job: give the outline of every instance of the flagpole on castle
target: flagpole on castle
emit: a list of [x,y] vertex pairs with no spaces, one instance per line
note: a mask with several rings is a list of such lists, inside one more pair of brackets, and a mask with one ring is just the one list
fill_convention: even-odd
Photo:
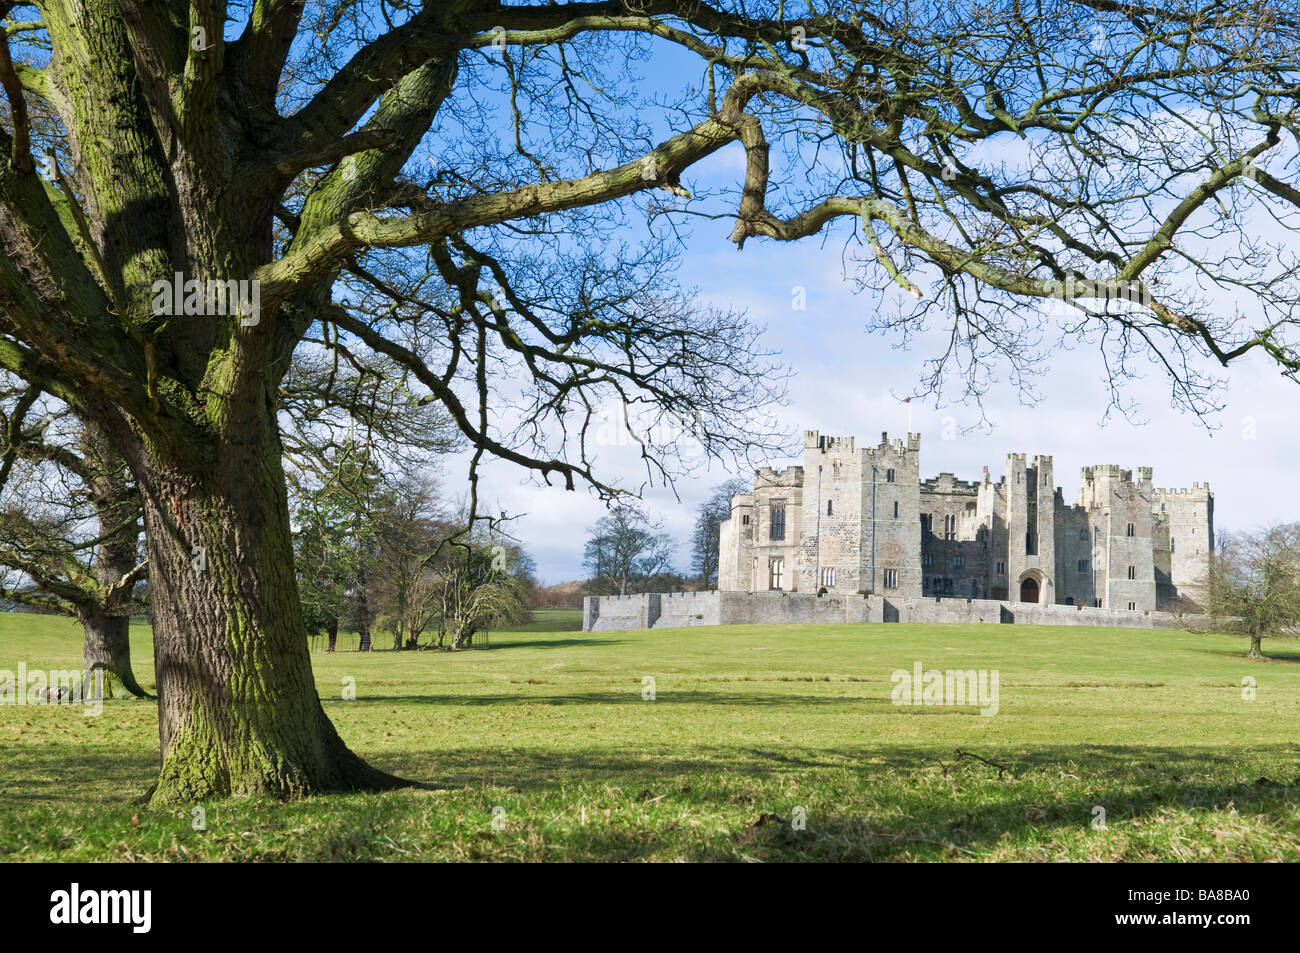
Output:
[[911,397],[907,397],[904,402],[907,406],[907,434],[912,434],[912,413],[910,405]]

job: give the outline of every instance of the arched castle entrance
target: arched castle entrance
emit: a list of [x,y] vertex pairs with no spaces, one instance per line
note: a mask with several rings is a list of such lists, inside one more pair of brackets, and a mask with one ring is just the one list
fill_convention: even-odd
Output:
[[1019,584],[1019,602],[1038,604],[1042,602],[1043,588],[1043,580],[1041,574],[1036,570],[1029,570],[1021,578]]

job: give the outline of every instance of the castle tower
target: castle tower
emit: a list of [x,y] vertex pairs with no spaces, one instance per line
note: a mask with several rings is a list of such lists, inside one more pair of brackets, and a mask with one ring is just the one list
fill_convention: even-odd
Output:
[[862,495],[862,454],[856,451],[854,437],[831,437],[813,430],[805,432],[805,472],[803,533],[800,542],[799,590],[804,592],[833,591],[856,592],[868,587],[863,574]]
[[888,596],[912,598],[922,595],[920,504],[919,434],[908,433],[906,439],[890,440],[886,431],[877,447],[861,450],[860,514],[859,530],[862,541],[860,577],[863,581],[862,590]]
[[725,591],[748,590],[752,589],[752,568],[754,557],[754,497],[752,493],[734,495],[731,500],[731,516],[720,525],[718,568],[718,588]]
[[804,475],[803,467],[791,467],[781,470],[765,467],[754,472],[754,493],[737,495],[732,498],[731,517],[721,525],[719,533],[719,588],[742,591],[795,590],[798,582]]
[[1006,576],[1008,583],[1008,599],[1049,605],[1055,602],[1056,576],[1054,490],[1052,456],[1036,455],[1028,465],[1025,455],[1012,453],[1006,457]]
[[1093,538],[1092,565],[1095,593],[1103,608],[1150,610],[1156,608],[1156,573],[1155,540],[1159,527],[1152,513],[1153,503],[1152,468],[1139,468],[1137,481],[1132,472],[1113,465],[1083,468],[1080,505],[1087,509]]
[[1183,602],[1202,603],[1206,597],[1210,564],[1215,544],[1214,525],[1214,498],[1208,484],[1194,483],[1192,489],[1155,489],[1152,494],[1153,516],[1165,525],[1160,555],[1167,568],[1167,584],[1158,595],[1160,602],[1174,604]]

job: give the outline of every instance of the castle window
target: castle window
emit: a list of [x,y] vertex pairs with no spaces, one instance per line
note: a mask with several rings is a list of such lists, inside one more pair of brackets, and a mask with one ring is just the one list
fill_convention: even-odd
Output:
[[1079,532],[1079,537],[1080,541],[1087,541],[1088,537],[1086,528],[1082,528]]
[[956,536],[956,519],[955,515],[949,515],[944,517],[944,540],[955,540]]
[[1135,567],[1130,565],[1128,568],[1128,579],[1133,580],[1136,578]]
[[784,565],[784,559],[780,557],[769,560],[769,588],[776,590],[782,589]]
[[933,564],[933,555],[928,553],[922,555],[922,564],[925,566],[929,566]]
[[999,560],[996,564],[996,573],[1000,575],[1005,573],[1005,563]]
[[1128,604],[1128,610],[1135,611],[1137,607],[1135,602],[1130,601]]
[[920,517],[922,532],[924,533],[928,533],[932,532],[932,524],[933,518],[932,514],[921,514]]
[[893,518],[896,519],[899,517],[899,504],[896,500],[893,504]]
[[978,596],[978,584],[977,580],[973,579],[971,581],[971,597],[974,598]]
[[742,516],[742,525],[750,525],[750,517],[747,513]]
[[1135,524],[1129,523],[1127,526],[1127,531],[1126,535],[1129,537],[1135,537]]
[[964,555],[955,555],[953,558],[953,564],[954,568],[960,568],[964,567]]
[[891,483],[895,482],[895,470],[891,468],[886,470],[886,482]]
[[1175,538],[1171,536],[1170,539],[1170,551],[1172,554],[1175,550]]
[[886,588],[898,588],[898,571],[895,569],[883,569],[883,586]]
[[1166,510],[1166,504],[1162,503],[1161,502],[1160,510],[1163,514]]
[[828,499],[826,509],[826,515],[829,517],[833,515],[833,501],[829,500]]
[[775,540],[783,540],[785,536],[785,500],[772,500],[770,506],[769,538]]
[[1078,560],[1077,568],[1078,572],[1083,573],[1088,572],[1088,563],[1089,561],[1085,559],[1080,559],[1082,560]]
[[826,568],[822,570],[822,578],[821,583],[823,587],[831,588],[835,586],[835,568]]
[[1102,607],[1102,599],[1098,596],[1094,601],[1094,606],[1098,608]]

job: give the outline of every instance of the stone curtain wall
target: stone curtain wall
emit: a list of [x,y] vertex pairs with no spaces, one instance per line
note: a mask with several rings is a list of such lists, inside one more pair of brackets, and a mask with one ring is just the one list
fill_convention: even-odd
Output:
[[1208,618],[1199,614],[1181,616],[1159,611],[1131,611],[1083,606],[1045,605],[995,600],[948,598],[885,598],[873,596],[772,592],[710,592],[585,597],[583,631],[601,631],[728,624],[815,624],[885,622],[1022,624],[1131,627],[1153,629],[1177,629],[1208,624]]

